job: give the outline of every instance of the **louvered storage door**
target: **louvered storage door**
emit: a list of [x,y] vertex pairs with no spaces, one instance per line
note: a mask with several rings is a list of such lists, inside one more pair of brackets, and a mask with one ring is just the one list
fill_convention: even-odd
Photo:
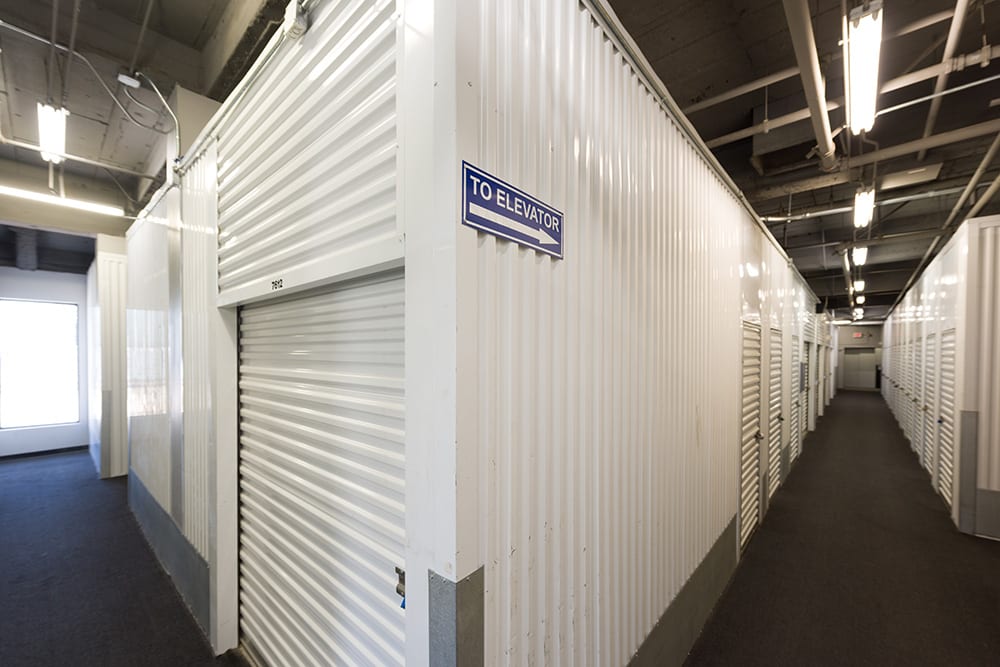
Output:
[[928,465],[924,455],[923,440],[923,430],[924,422],[922,409],[923,403],[923,366],[925,361],[923,352],[924,342],[923,338],[918,338],[915,343],[914,360],[912,405],[913,403],[912,442],[913,448],[917,453],[920,461],[924,467]]
[[760,424],[762,361],[761,356],[761,329],[753,324],[744,323],[742,338],[742,418],[741,451],[740,514],[740,541],[741,547],[746,544],[760,520],[760,498],[761,482],[760,449],[761,445]]
[[921,406],[921,412],[923,423],[923,456],[925,468],[933,474],[936,457],[936,394],[937,372],[936,361],[937,357],[936,346],[936,336],[930,333],[925,340],[925,350],[924,355],[925,363],[923,376],[924,394]]
[[769,350],[770,354],[769,365],[769,409],[768,432],[768,497],[772,497],[780,484],[781,464],[780,460],[781,446],[781,426],[783,419],[781,412],[782,406],[782,332],[776,329],[771,329]]
[[790,435],[789,456],[790,461],[796,459],[799,455],[801,439],[800,422],[801,403],[800,380],[800,359],[799,340],[797,336],[792,336],[792,362],[789,375],[790,379],[789,385],[791,389],[791,415],[789,431]]
[[800,425],[800,433],[803,440],[808,428],[808,416],[809,412],[808,408],[810,395],[809,390],[811,378],[810,358],[811,356],[811,344],[805,342],[804,349],[804,369],[805,379],[801,400]]
[[940,411],[938,469],[938,488],[950,508],[952,506],[953,496],[955,416],[956,381],[955,377],[956,363],[956,331],[952,328],[941,335],[940,366]]
[[240,620],[242,641],[248,652],[268,666],[391,665],[404,662],[404,614],[397,596],[395,566],[404,566],[404,504],[403,281],[401,273],[347,283],[337,288],[242,308],[240,320]]

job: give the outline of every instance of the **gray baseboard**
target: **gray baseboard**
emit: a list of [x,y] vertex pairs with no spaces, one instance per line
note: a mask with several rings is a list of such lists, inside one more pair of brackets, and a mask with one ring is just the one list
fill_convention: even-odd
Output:
[[130,508],[140,526],[145,538],[190,610],[193,616],[207,637],[210,625],[210,581],[208,564],[188,541],[179,528],[146,488],[134,470],[130,469],[128,477],[128,495]]
[[434,667],[474,667],[484,665],[484,633],[485,627],[484,602],[484,566],[456,583],[432,571],[428,570],[429,596],[429,664]]
[[1000,491],[982,489],[978,489],[976,507],[976,526],[975,533],[980,536],[1000,539]]
[[737,562],[737,521],[734,517],[651,631],[631,660],[629,665],[658,667],[682,664],[701,632],[712,610],[728,584],[736,568]]

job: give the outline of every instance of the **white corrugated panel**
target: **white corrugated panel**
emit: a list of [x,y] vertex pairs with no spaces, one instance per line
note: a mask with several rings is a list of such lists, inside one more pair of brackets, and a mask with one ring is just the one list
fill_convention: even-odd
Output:
[[171,390],[170,356],[171,346],[170,243],[167,209],[169,197],[176,193],[170,193],[158,202],[148,214],[133,223],[128,232],[127,263],[134,270],[127,271],[126,339],[127,343],[127,406],[129,435],[130,465],[160,506],[170,513],[172,508],[172,486],[174,471],[171,455],[171,434],[172,426],[170,398]]
[[762,436],[760,430],[762,363],[761,334],[760,327],[744,322],[742,332],[741,433],[740,466],[740,545],[745,546],[760,520],[761,472],[760,458]]
[[769,381],[768,390],[769,400],[768,423],[768,496],[772,496],[778,488],[781,482],[781,426],[784,419],[781,413],[783,392],[782,353],[782,334],[780,330],[772,328],[770,332],[769,349]]
[[995,492],[1000,491],[1000,352],[998,348],[1000,344],[1000,218],[994,217],[989,221],[980,222],[978,237],[979,274],[974,294],[979,306],[979,320],[978,353],[966,354],[964,366],[970,373],[970,361],[973,365],[978,376],[978,440],[977,487]]
[[402,665],[404,652],[404,614],[397,596],[395,566],[404,567],[404,442],[403,337],[404,280],[395,272],[243,308],[240,317],[240,601],[242,641],[250,653],[269,665]]
[[299,40],[284,40],[252,89],[218,128],[219,186],[219,303],[233,303],[266,295],[273,289],[290,289],[345,276],[367,267],[401,262],[403,250],[396,213],[397,159],[397,14],[394,0],[323,1],[311,11],[309,31]]
[[119,254],[98,252],[97,258],[101,329],[101,379],[102,391],[109,392],[107,404],[111,411],[103,415],[102,431],[108,440],[101,445],[110,447],[106,455],[109,476],[127,475],[129,462],[128,431],[126,408],[126,324],[127,257]]
[[933,473],[936,463],[937,422],[936,385],[938,381],[937,352],[936,348],[937,338],[934,334],[929,334],[925,340],[924,396],[921,406],[921,412],[924,424],[923,429],[923,460],[925,468]]
[[792,336],[792,361],[789,376],[792,395],[791,404],[790,443],[789,461],[794,461],[798,456],[801,450],[801,444],[802,432],[801,428],[802,396],[800,390],[800,344],[798,336]]
[[181,230],[183,319],[182,324],[184,451],[183,455],[184,491],[184,534],[206,561],[209,557],[210,521],[210,483],[213,457],[211,451],[215,444],[215,419],[213,394],[215,360],[213,319],[208,316],[216,301],[216,227],[217,211],[216,154],[215,145],[213,141],[185,174],[181,194],[181,213],[184,223]]
[[917,453],[922,466],[927,467],[928,463],[925,457],[923,435],[924,418],[923,409],[924,369],[925,358],[924,353],[924,337],[919,337],[915,342],[914,362],[913,401],[912,446]]
[[953,499],[955,420],[956,373],[956,331],[952,329],[943,332],[941,338],[940,401],[939,420],[938,489],[950,507]]

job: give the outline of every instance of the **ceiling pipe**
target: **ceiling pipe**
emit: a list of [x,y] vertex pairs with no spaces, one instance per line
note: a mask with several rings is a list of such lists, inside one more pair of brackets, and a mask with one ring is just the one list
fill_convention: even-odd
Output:
[[[72,55],[83,62],[90,70],[94,77],[113,101],[126,118],[132,123],[142,128],[162,134],[168,134],[173,130],[164,130],[154,127],[146,126],[133,117],[114,94],[88,58],[79,52],[74,52]],[[51,46],[55,49],[68,52],[69,48],[30,31],[0,19],[0,28],[8,30],[14,33]]]
[[[1000,57],[1000,44],[987,49],[961,55],[943,63],[916,71],[886,82],[880,88],[880,94],[890,92],[934,78],[943,72],[961,71],[967,67]],[[808,107],[771,119],[766,120],[753,126],[732,132],[707,141],[706,145],[710,148],[714,148],[770,131],[809,118],[811,111]],[[843,99],[827,101],[827,109],[832,110],[842,107]],[[950,91],[942,91],[935,96],[947,95]],[[989,82],[984,80],[979,83]]]
[[807,0],[783,0],[783,4],[804,91],[810,113],[810,117],[817,142],[816,150],[823,170],[829,172],[837,169],[839,163],[831,131],[824,88],[825,86],[820,68]]
[[1000,118],[970,126],[926,137],[851,158],[850,167],[862,166],[907,155],[916,151],[927,150],[983,136],[1000,132]]
[[128,68],[130,74],[135,72],[142,44],[146,33],[154,2],[154,0],[148,0],[142,23],[140,29],[135,49]]
[[[765,76],[701,101],[692,104],[682,109],[683,113],[688,115],[736,98],[798,75],[800,70],[797,66],[785,69],[770,75]],[[888,40],[918,31],[950,19],[953,14],[953,10],[946,10],[915,21],[884,37]],[[842,53],[838,52],[831,55],[834,60],[842,57]]]
[[68,53],[66,61],[66,65],[63,77],[63,82],[62,91],[60,99],[60,107],[64,108],[69,87],[71,72],[79,19],[81,0],[75,0],[71,25],[70,39],[68,47]]
[[[144,179],[155,180],[155,177],[139,171],[67,153],[56,153],[56,155],[68,160],[138,177]],[[8,145],[15,147],[38,152],[42,150],[40,146],[26,142],[10,138],[3,134],[2,125],[0,125],[0,144]]]
[[[761,219],[767,223],[786,223],[818,218],[823,216],[844,213],[853,211],[853,203],[844,206],[812,211],[808,211],[798,214],[783,216],[765,216]],[[897,204],[960,193],[961,188],[948,188],[950,189],[934,190],[881,200],[874,203],[875,207]]]
[[59,7],[59,0],[53,0],[51,27],[51,44],[49,60],[47,64],[47,101],[50,105],[54,101],[52,92],[54,83],[53,79],[55,67],[57,34]]
[[[902,299],[908,289],[915,281],[939,244],[952,223],[957,217],[959,212],[974,191],[986,170],[1000,151],[1000,130],[990,146],[970,180],[942,226],[940,232],[931,243],[892,306],[894,308]],[[990,186],[965,218],[975,217],[992,198],[1000,187],[1000,175],[999,173]]]
[[[944,51],[942,62],[951,60],[957,48],[968,6],[968,0],[957,0]],[[942,101],[937,97],[932,100],[922,137],[927,138],[933,131]],[[946,85],[949,73],[945,71],[938,75],[933,92],[936,96],[943,91]],[[926,157],[927,149],[918,151],[917,160],[921,161]]]

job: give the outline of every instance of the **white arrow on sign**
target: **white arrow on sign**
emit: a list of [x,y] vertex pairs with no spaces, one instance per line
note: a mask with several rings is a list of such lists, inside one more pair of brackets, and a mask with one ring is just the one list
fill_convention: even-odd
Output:
[[469,203],[470,213],[509,228],[519,233],[534,239],[541,245],[557,245],[558,241],[548,233],[545,229],[532,227],[515,220],[508,218],[474,203]]

